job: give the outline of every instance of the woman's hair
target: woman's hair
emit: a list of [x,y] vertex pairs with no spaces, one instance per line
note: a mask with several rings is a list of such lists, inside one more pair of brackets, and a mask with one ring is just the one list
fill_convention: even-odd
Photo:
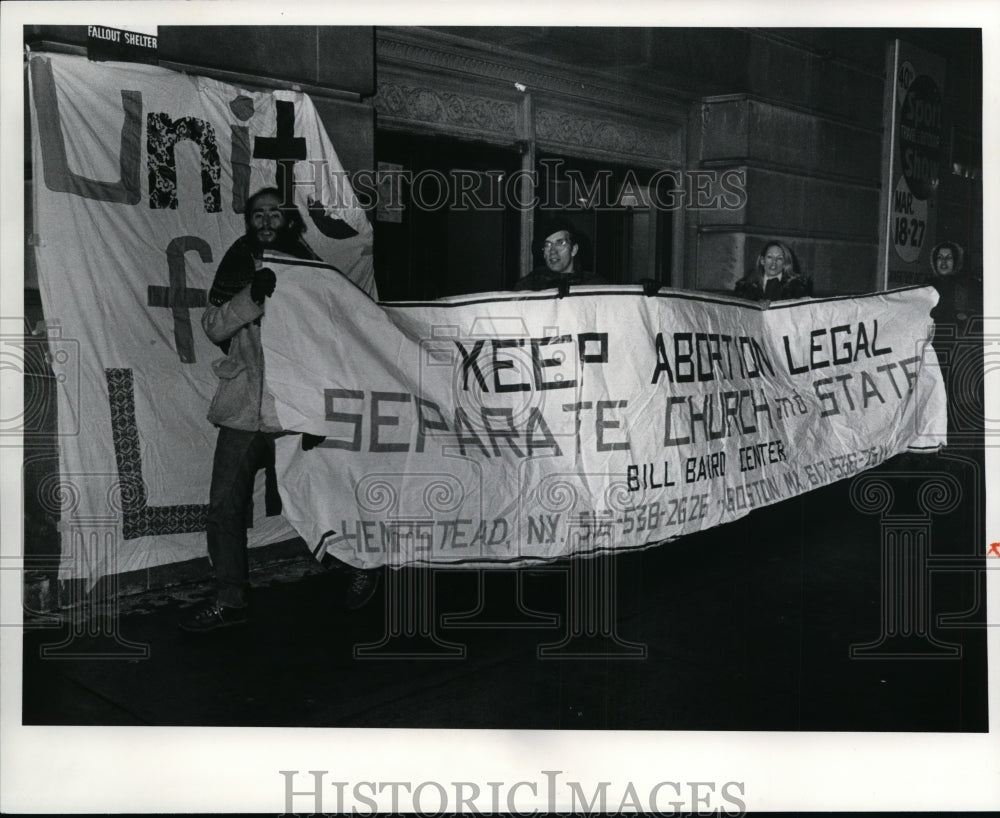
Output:
[[764,278],[764,269],[765,257],[769,249],[773,248],[777,248],[782,251],[784,258],[784,262],[781,273],[784,280],[798,275],[795,266],[794,256],[790,248],[782,242],[775,240],[771,240],[764,245],[757,258],[754,268],[754,272],[757,278],[762,282]]
[[938,256],[941,250],[946,248],[951,250],[954,262],[953,267],[953,272],[957,273],[961,271],[964,259],[964,251],[962,246],[952,241],[943,241],[933,247],[930,256],[930,263],[933,273],[937,274],[937,262]]

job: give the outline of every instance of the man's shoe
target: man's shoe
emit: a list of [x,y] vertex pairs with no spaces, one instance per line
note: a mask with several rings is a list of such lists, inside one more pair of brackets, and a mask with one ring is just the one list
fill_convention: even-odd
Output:
[[248,619],[247,606],[239,607],[225,606],[215,602],[210,602],[191,610],[188,614],[178,622],[179,629],[188,633],[203,633],[221,629],[226,629],[245,625]]
[[380,574],[379,569],[368,570],[352,569],[350,578],[343,602],[345,608],[352,610],[359,609],[369,602],[377,590]]

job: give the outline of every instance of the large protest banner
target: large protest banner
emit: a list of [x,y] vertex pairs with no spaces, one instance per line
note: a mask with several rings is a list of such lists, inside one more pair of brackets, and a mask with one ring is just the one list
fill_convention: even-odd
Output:
[[[216,430],[205,419],[217,382],[211,363],[222,356],[201,331],[199,321],[216,268],[226,250],[243,231],[244,204],[252,191],[277,182],[279,161],[294,174],[294,201],[308,220],[306,238],[315,251],[368,292],[374,292],[371,229],[309,97],[299,92],[250,90],[149,65],[93,62],[78,56],[31,53],[28,73],[31,106],[33,243],[53,369],[58,381],[59,476],[39,488],[59,511],[62,536],[61,578],[94,578],[203,556],[205,518]],[[269,517],[260,485],[249,542],[255,547],[295,535],[274,509]]]
[[277,461],[285,515],[318,556],[328,553],[357,566],[445,563],[455,565],[526,564],[568,555],[637,548],[737,519],[753,510],[861,472],[904,450],[933,451],[945,442],[946,410],[940,371],[928,341],[936,292],[926,287],[872,295],[776,303],[767,308],[734,299],[668,290],[647,298],[638,287],[580,287],[563,299],[554,294],[495,293],[422,303],[376,304],[328,267],[271,260],[279,281],[262,325],[267,381],[284,428],[326,438],[307,450],[295,434],[278,439]]
[[270,381],[287,428],[325,436],[325,444],[304,452],[293,434],[278,441],[284,516],[268,515],[261,485],[250,535],[251,546],[278,541],[298,531],[312,547],[362,566],[388,562],[519,563],[611,548],[637,547],[736,518],[756,508],[870,467],[906,447],[933,447],[943,440],[944,406],[938,373],[923,357],[934,294],[924,290],[760,308],[675,292],[646,300],[635,289],[575,292],[569,297],[494,295],[419,304],[378,305],[365,294],[372,291],[371,229],[307,95],[290,91],[253,91],[148,65],[97,63],[67,55],[31,54],[29,66],[32,131],[33,238],[52,363],[58,382],[60,474],[44,491],[61,508],[62,578],[89,578],[200,557],[215,431],[204,417],[218,381],[210,364],[220,356],[197,326],[216,265],[243,227],[242,208],[250,191],[274,183],[279,159],[293,172],[295,202],[309,217],[309,244],[355,284],[323,267],[284,267],[264,323]]

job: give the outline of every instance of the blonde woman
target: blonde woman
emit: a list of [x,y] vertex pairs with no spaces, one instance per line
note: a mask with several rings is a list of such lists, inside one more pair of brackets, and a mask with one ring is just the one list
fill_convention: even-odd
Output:
[[734,293],[739,297],[754,301],[802,298],[811,295],[811,281],[797,273],[793,252],[786,245],[779,241],[773,240],[766,243],[757,258],[753,270],[736,283]]

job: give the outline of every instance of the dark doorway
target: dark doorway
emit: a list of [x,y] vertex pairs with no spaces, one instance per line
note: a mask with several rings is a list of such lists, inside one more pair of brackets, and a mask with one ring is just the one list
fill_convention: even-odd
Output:
[[[430,299],[466,293],[510,289],[518,278],[519,244],[519,215],[516,208],[508,206],[506,191],[511,175],[522,167],[517,150],[441,136],[421,136],[391,132],[376,133],[375,150],[381,179],[380,206],[376,214],[374,247],[376,276],[381,300]],[[394,178],[397,207],[388,207],[389,178]]]
[[581,266],[599,274],[613,284],[635,283],[650,278],[665,284],[671,284],[671,213],[652,205],[656,201],[670,198],[650,196],[649,187],[654,171],[606,162],[546,154],[539,157],[537,169],[539,206],[536,214],[535,263],[542,264],[538,251],[539,242],[545,237],[538,234],[545,216],[558,214],[570,221],[579,233]]

